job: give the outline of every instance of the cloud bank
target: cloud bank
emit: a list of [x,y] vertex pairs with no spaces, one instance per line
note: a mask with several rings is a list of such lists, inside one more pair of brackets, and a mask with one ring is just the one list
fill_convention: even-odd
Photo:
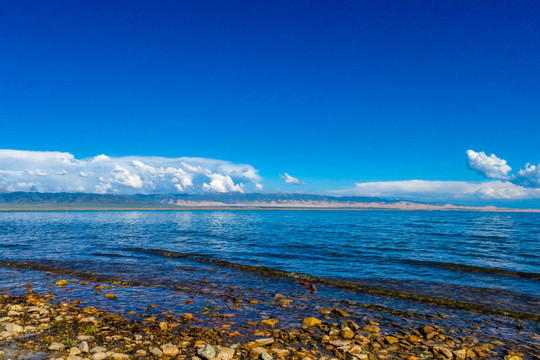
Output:
[[390,198],[400,198],[416,200],[429,201],[466,200],[487,200],[491,199],[506,200],[540,199],[540,189],[528,188],[517,185],[510,182],[498,181],[475,182],[457,181],[436,181],[414,180],[401,181],[373,182],[357,183],[355,188],[348,192],[360,196],[370,196]]
[[472,150],[466,150],[469,168],[479,173],[489,180],[481,182],[453,181],[433,181],[417,180],[395,181],[367,182],[355,184],[355,188],[343,191],[340,193],[362,196],[371,196],[389,198],[399,198],[424,201],[479,200],[515,200],[540,199],[540,164],[537,166],[529,164],[515,174],[510,174],[512,169],[505,160],[498,157],[494,154],[488,156],[483,152],[476,152]]
[[297,178],[293,177],[286,173],[283,174],[278,176],[286,182],[286,183],[291,184],[297,185],[301,185],[306,184]]
[[261,178],[255,168],[250,165],[238,164],[216,159],[182,157],[176,158],[129,156],[123,157],[111,157],[100,155],[86,159],[77,159],[70,153],[60,152],[0,150],[0,188],[12,191],[69,192],[110,193],[128,194],[225,192],[243,192],[252,188],[262,189]]

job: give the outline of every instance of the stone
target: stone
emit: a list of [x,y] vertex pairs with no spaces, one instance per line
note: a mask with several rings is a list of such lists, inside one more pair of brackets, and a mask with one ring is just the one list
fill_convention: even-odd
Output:
[[409,337],[409,341],[412,342],[420,342],[421,340],[418,336],[414,335],[410,335]]
[[443,354],[446,357],[451,359],[452,357],[453,359],[453,354],[451,350],[443,346],[441,346],[437,345],[433,347],[433,351],[437,353]]
[[56,351],[64,349],[64,344],[58,342],[54,342],[47,348],[51,351]]
[[328,341],[329,344],[335,347],[341,347],[346,346],[350,344],[350,343],[351,342],[338,340]]
[[261,359],[264,360],[273,360],[273,357],[270,355],[269,355],[267,351],[263,351],[260,356]]
[[264,348],[260,347],[253,347],[248,354],[248,358],[251,359],[258,359],[261,355],[264,351],[265,352]]
[[277,357],[284,357],[290,354],[289,350],[283,349],[274,348],[270,350],[272,351],[270,352],[274,353]]
[[394,344],[398,342],[398,339],[396,337],[392,336],[387,336],[386,338],[385,336],[385,340],[390,344]]
[[363,349],[359,346],[358,345],[354,345],[350,347],[350,348],[347,352],[352,355],[357,356],[359,354],[360,354],[364,353]]
[[107,354],[104,352],[97,352],[93,354],[91,358],[93,360],[103,360],[107,358]]
[[461,359],[465,359],[467,357],[467,353],[466,349],[461,349],[457,350],[454,350],[453,353],[456,357],[456,358]]
[[168,330],[168,326],[166,322],[160,322],[158,325],[161,330],[164,331]]
[[75,355],[68,355],[66,359],[67,360],[82,360],[82,357]]
[[504,360],[523,360],[523,358],[519,356],[515,355],[508,355],[504,357]]
[[69,283],[65,280],[58,280],[60,281],[56,282],[56,286],[61,287],[67,286],[68,284]]
[[265,325],[273,327],[274,326],[278,323],[279,323],[279,320],[274,318],[270,318],[270,319],[261,320],[260,323],[261,325]]
[[87,342],[86,341],[82,341],[79,345],[79,349],[84,353],[88,353],[89,351],[89,346]]
[[362,330],[365,331],[373,333],[378,333],[380,332],[380,328],[378,326],[370,325],[366,325],[362,327]]
[[4,325],[6,331],[10,333],[20,333],[24,330],[22,326],[12,323],[8,323]]
[[150,353],[155,356],[159,357],[163,356],[163,353],[161,349],[155,347],[150,349]]
[[303,319],[302,324],[303,326],[308,327],[313,327],[322,323],[322,321],[314,317],[307,317]]
[[333,307],[332,312],[336,317],[346,317],[350,316],[347,312],[341,309],[335,308],[334,309]]
[[4,323],[12,320],[12,318],[7,316],[5,317],[0,318],[0,323]]
[[81,354],[81,350],[77,347],[75,347],[75,346],[71,348],[69,352],[69,355],[77,355]]
[[161,350],[162,350],[164,355],[169,356],[174,356],[178,355],[179,351],[179,350],[177,346],[170,343],[168,343],[161,346]]
[[275,342],[273,338],[263,338],[261,339],[256,339],[255,341],[261,346],[269,345]]
[[193,320],[193,314],[189,313],[185,313],[182,315],[182,319],[185,321],[189,321]]
[[137,350],[136,353],[137,356],[147,356],[147,351],[143,350]]
[[235,354],[235,350],[230,348],[224,347],[220,349],[216,356],[213,360],[232,360]]
[[125,360],[129,359],[129,355],[121,353],[113,353],[108,356],[108,359],[115,360]]
[[216,352],[214,348],[209,344],[205,344],[204,347],[197,351],[197,355],[202,358],[208,360],[209,360],[215,357],[216,356]]
[[108,299],[112,300],[116,300],[118,299],[117,296],[116,296],[113,294],[105,294],[105,298]]
[[15,305],[10,305],[8,308],[9,311],[14,311],[19,312],[24,310],[23,306],[17,304]]
[[90,351],[91,354],[96,353],[103,352],[103,353],[107,352],[107,349],[103,347],[99,346],[95,346],[97,347],[93,347]]
[[340,333],[341,333],[341,337],[345,339],[352,339],[354,336],[354,332],[351,328],[347,327],[346,327],[342,329]]
[[94,337],[93,336],[85,335],[79,335],[78,337],[77,335],[77,340],[82,341],[89,341],[94,339]]

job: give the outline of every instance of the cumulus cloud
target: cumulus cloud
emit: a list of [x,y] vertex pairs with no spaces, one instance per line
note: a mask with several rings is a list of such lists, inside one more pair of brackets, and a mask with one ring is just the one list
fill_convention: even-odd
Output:
[[226,192],[243,192],[252,188],[262,189],[261,179],[257,170],[250,165],[233,163],[215,159],[182,157],[176,158],[130,156],[122,157],[110,157],[102,154],[88,159],[77,159],[70,153],[60,152],[0,150],[0,187],[12,191],[69,192],[113,193],[124,194]]
[[540,164],[536,166],[531,164],[527,163],[524,169],[518,171],[517,175],[513,176],[512,181],[517,184],[528,187],[540,188]]
[[408,180],[406,181],[366,182],[362,183],[357,183],[354,189],[347,191],[348,194],[353,194],[359,196],[368,196],[390,198],[396,198],[413,199],[425,201],[468,200],[487,200],[491,199],[504,200],[533,199],[540,199],[540,189],[528,188],[504,181],[467,182],[465,181],[436,181],[414,180]]
[[282,174],[284,175],[279,175],[279,177],[289,184],[299,185],[303,185],[305,183],[303,182],[297,178],[293,177],[286,173]]
[[492,153],[489,157],[483,152],[476,152],[472,150],[467,150],[466,152],[468,159],[468,163],[469,167],[489,179],[508,179],[509,177],[508,173],[512,170],[510,166],[508,166],[506,160],[501,159],[496,156]]

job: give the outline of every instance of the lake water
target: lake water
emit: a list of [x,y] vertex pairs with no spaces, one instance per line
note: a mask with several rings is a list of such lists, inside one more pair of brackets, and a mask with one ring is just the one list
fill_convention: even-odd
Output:
[[[297,316],[327,306],[346,303],[348,310],[404,326],[430,321],[443,312],[445,325],[464,327],[482,323],[482,334],[496,338],[502,335],[518,343],[531,345],[530,334],[540,331],[540,213],[358,211],[292,211],[110,211],[66,212],[0,212],[0,286],[23,292],[25,282],[33,282],[35,291],[52,292],[60,299],[70,297],[69,289],[59,289],[52,286],[59,276],[99,281],[107,280],[130,281],[133,287],[113,289],[121,296],[114,304],[103,300],[103,306],[122,311],[138,311],[152,301],[171,311],[192,311],[208,302],[208,298],[232,297],[264,300],[279,293],[293,300],[296,311],[280,315],[294,325]],[[245,311],[242,315],[248,320],[279,311],[269,303],[255,314]],[[95,297],[95,290],[89,287],[76,293],[80,297]],[[313,283],[318,291],[311,292],[301,281]]]

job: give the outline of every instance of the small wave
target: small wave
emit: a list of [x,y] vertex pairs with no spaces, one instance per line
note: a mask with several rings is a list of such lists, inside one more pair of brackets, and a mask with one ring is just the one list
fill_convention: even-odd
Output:
[[479,304],[421,294],[379,288],[350,281],[328,278],[307,274],[276,269],[265,266],[248,265],[193,254],[179,253],[172,251],[153,249],[140,249],[137,251],[144,251],[156,254],[164,254],[164,256],[182,258],[190,257],[191,259],[215,265],[258,274],[259,275],[268,277],[300,280],[313,283],[324,284],[348,290],[357,291],[366,293],[416,301],[468,311],[473,311],[520,319],[528,319],[536,321],[540,321],[540,315],[516,311],[494,308]]
[[519,271],[502,269],[498,268],[491,268],[460,264],[430,261],[416,260],[408,259],[401,260],[399,261],[412,265],[416,265],[429,266],[448,269],[453,270],[484,273],[500,275],[504,276],[515,277],[540,281],[540,274],[536,273],[523,272]]

